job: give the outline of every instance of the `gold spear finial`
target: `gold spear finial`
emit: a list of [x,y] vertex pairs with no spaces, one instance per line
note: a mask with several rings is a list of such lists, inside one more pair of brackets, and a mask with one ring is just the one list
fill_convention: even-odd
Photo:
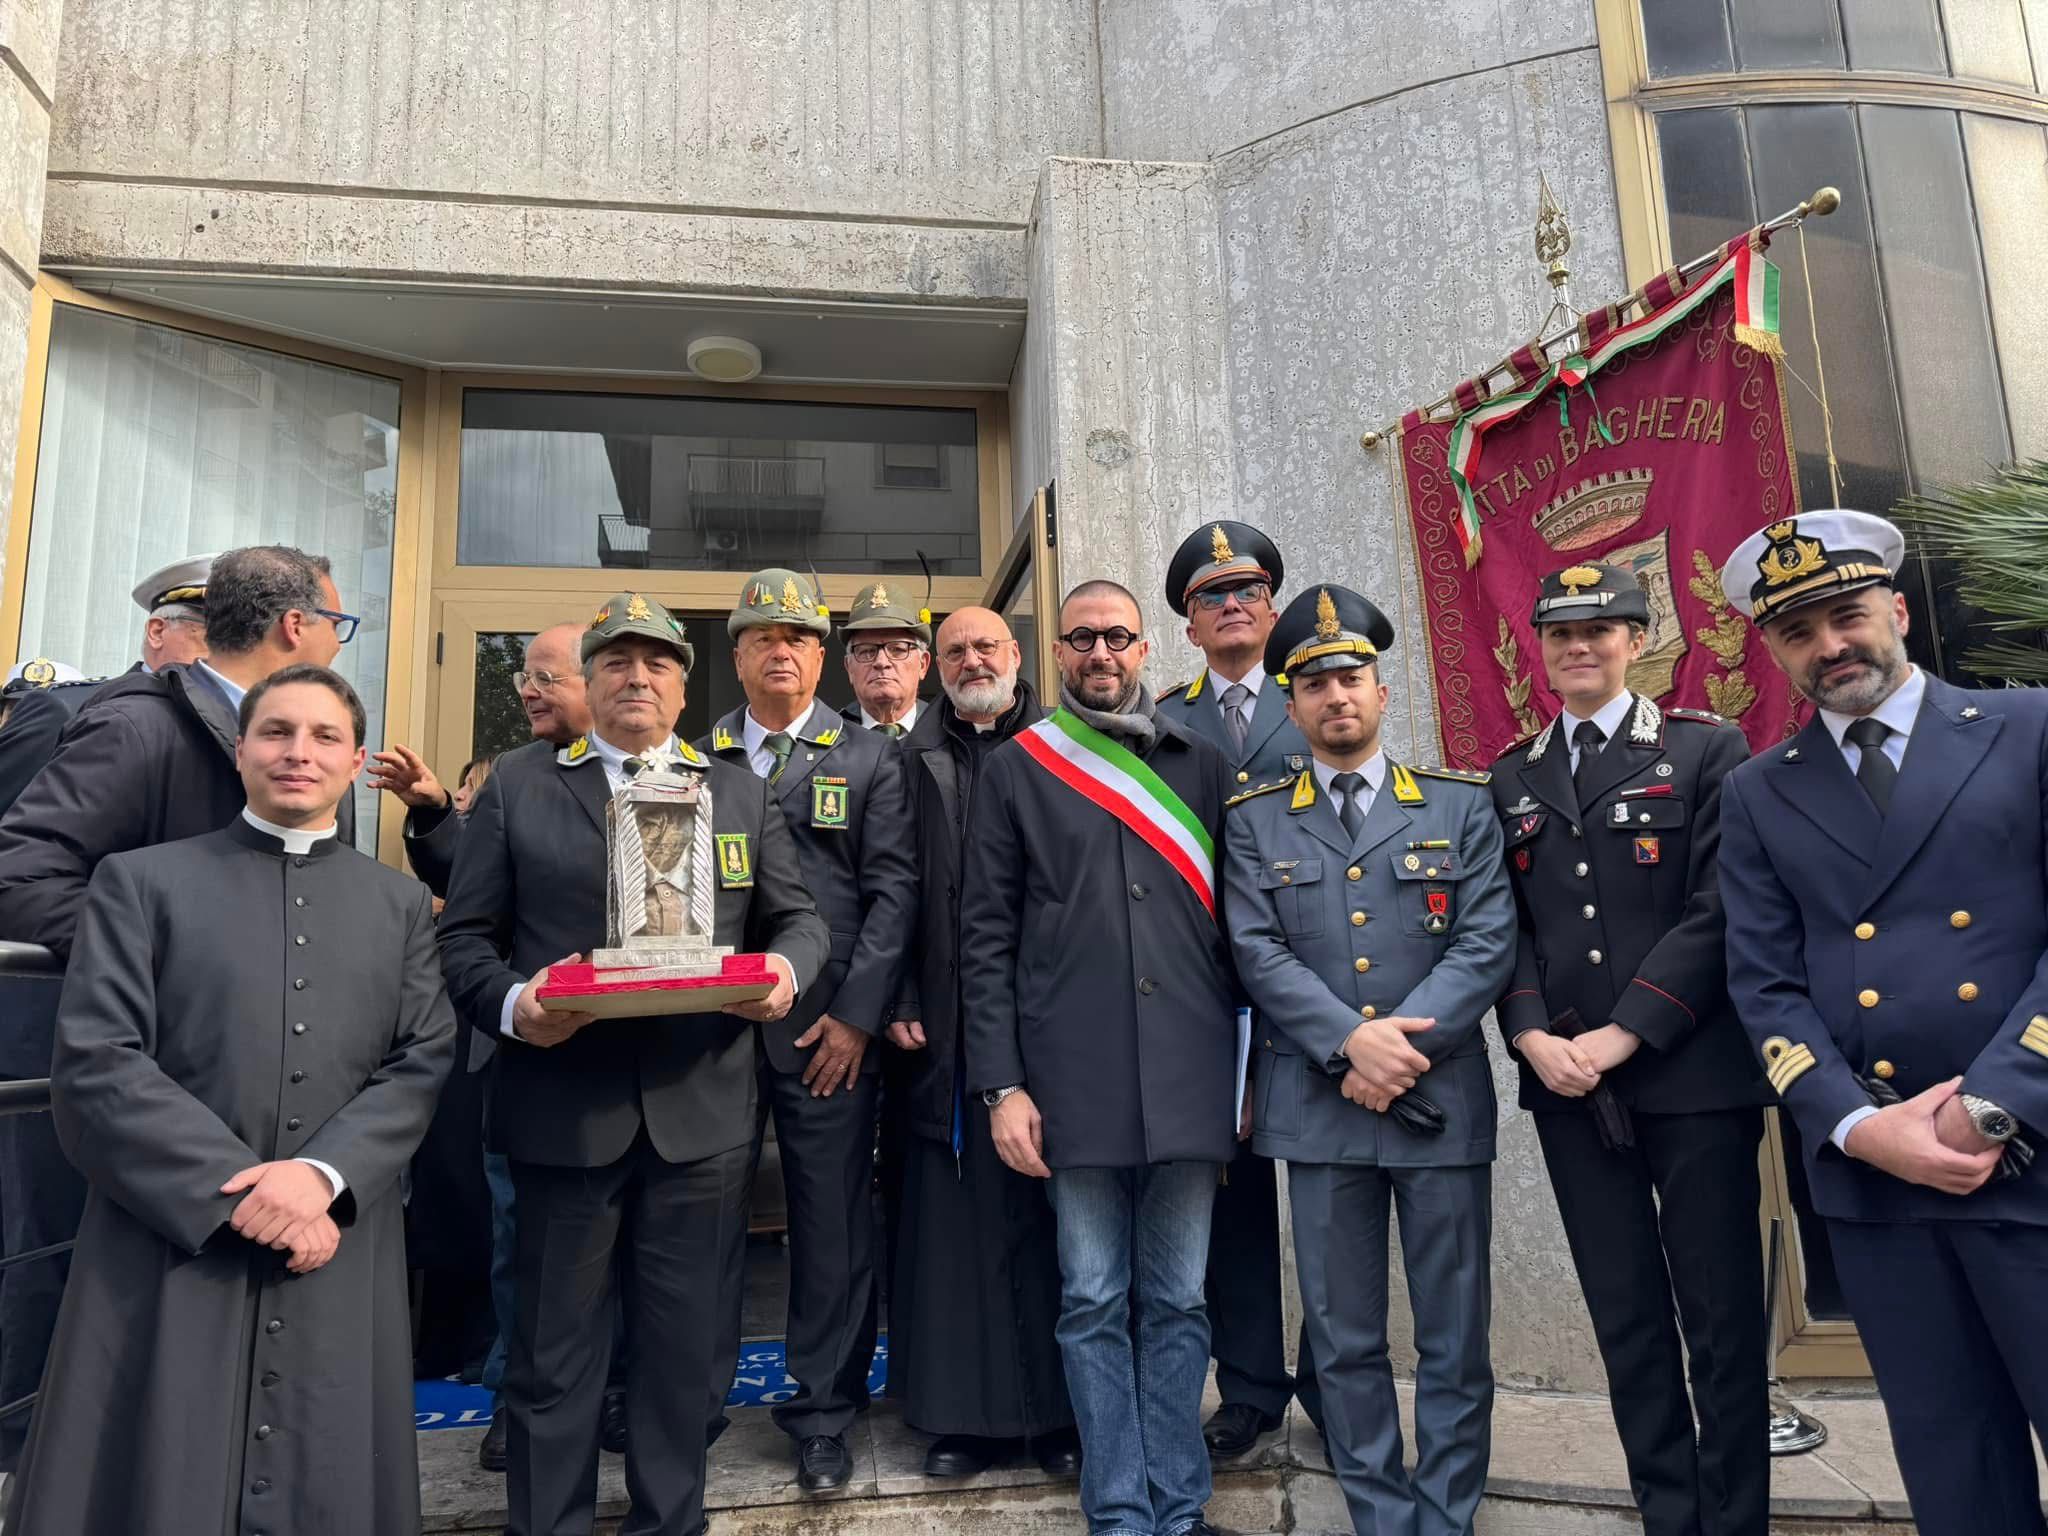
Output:
[[1570,275],[1564,259],[1572,247],[1572,238],[1566,216],[1548,184],[1546,175],[1539,173],[1539,207],[1534,239],[1536,256],[1547,265],[1547,279],[1554,288],[1562,289]]

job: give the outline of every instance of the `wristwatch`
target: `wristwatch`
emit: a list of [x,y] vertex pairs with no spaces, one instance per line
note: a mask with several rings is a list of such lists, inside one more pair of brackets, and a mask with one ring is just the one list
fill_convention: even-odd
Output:
[[1004,1087],[986,1090],[981,1093],[981,1099],[986,1107],[993,1109],[1009,1096],[1021,1090],[1022,1085],[1011,1085]]
[[1990,1142],[2001,1144],[2008,1142],[2017,1132],[2017,1122],[2011,1114],[1990,1100],[1966,1092],[1958,1096],[1978,1133]]

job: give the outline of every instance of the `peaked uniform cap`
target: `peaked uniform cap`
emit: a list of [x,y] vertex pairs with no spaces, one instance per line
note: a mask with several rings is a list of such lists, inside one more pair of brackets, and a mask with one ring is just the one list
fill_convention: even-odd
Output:
[[1203,587],[1219,582],[1264,578],[1276,595],[1284,576],[1284,561],[1277,546],[1261,531],[1243,522],[1223,520],[1205,523],[1181,542],[1169,564],[1165,584],[1167,600],[1176,613],[1186,616],[1189,596]]
[[1569,566],[1543,577],[1531,617],[1532,626],[1598,618],[1632,620],[1648,625],[1649,613],[1646,597],[1634,573],[1618,566],[1587,562]]
[[178,560],[151,573],[132,589],[133,601],[147,614],[155,616],[159,610],[168,607],[190,608],[190,617],[202,617],[207,587],[214,555],[208,554]]
[[1893,585],[1904,558],[1904,536],[1896,526],[1880,516],[1847,509],[1826,509],[1779,520],[1757,531],[1736,547],[1721,572],[1722,589],[1730,605],[1760,625],[1806,604],[1876,584]]
[[581,639],[580,656],[585,663],[604,648],[626,637],[637,636],[665,644],[678,653],[686,676],[694,669],[694,647],[687,638],[681,623],[657,600],[636,592],[622,591],[607,599],[594,616]]
[[736,640],[744,629],[784,625],[804,629],[823,637],[830,634],[829,608],[821,601],[815,584],[810,578],[785,568],[765,568],[748,577],[741,588],[738,600],[727,621],[728,636]]
[[1305,587],[1282,612],[1266,645],[1264,667],[1286,686],[1290,678],[1327,670],[1359,667],[1375,661],[1380,652],[1393,646],[1396,632],[1390,620],[1366,597],[1334,583]]

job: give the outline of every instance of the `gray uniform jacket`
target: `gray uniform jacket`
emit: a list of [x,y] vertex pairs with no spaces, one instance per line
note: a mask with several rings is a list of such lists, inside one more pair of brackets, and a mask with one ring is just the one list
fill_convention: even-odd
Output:
[[1162,692],[1158,699],[1158,712],[1216,744],[1230,765],[1230,780],[1239,787],[1268,781],[1279,775],[1297,773],[1308,766],[1309,749],[1299,730],[1287,716],[1285,691],[1268,676],[1258,692],[1245,742],[1241,750],[1234,745],[1206,665],[1191,684]]
[[[1489,1162],[1495,1153],[1495,1095],[1480,1022],[1512,975],[1517,927],[1499,823],[1483,775],[1404,767],[1392,762],[1356,839],[1345,834],[1334,805],[1310,771],[1235,797],[1226,816],[1225,898],[1238,974],[1261,1017],[1253,1052],[1256,1080],[1254,1148],[1263,1155],[1294,1161],[1392,1166],[1455,1166]],[[1444,1112],[1443,1133],[1421,1136],[1341,1096],[1344,1044],[1362,1017],[1433,1017],[1436,1027],[1408,1038],[1433,1063],[1414,1088]]]

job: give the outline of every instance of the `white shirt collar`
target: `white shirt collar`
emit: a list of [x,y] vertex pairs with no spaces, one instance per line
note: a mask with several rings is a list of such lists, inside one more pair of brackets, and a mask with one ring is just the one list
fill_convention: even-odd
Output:
[[[1266,676],[1261,665],[1255,664],[1244,677],[1235,681],[1249,691],[1252,702],[1256,703]],[[1220,708],[1224,690],[1233,685],[1233,680],[1226,678],[1211,665],[1208,669],[1209,683]]]
[[608,773],[615,776],[623,774],[625,762],[631,757],[637,757],[644,761],[666,761],[675,759],[680,756],[676,739],[673,735],[658,747],[637,752],[629,752],[610,743],[593,730],[588,737],[592,750],[598,757]]
[[[1603,742],[1613,742],[1634,704],[1634,698],[1629,690],[1625,689],[1591,717],[1592,721],[1602,732]],[[1587,718],[1567,708],[1562,712],[1564,718],[1560,728],[1564,735],[1566,746],[1571,748],[1577,725]]]
[[213,668],[203,659],[194,664],[209,677],[221,690],[226,697],[232,711],[238,713],[247,691],[244,687],[236,683]]
[[338,821],[324,829],[314,830],[287,827],[273,823],[256,815],[253,811],[245,807],[242,813],[243,820],[256,829],[280,840],[286,853],[296,855],[308,853],[317,842],[333,838],[338,835]]
[[1387,774],[1387,761],[1382,748],[1354,770],[1341,770],[1317,757],[1312,759],[1313,770],[1319,783],[1325,792],[1334,795],[1333,781],[1338,772],[1355,771],[1362,775],[1369,790],[1376,795],[1383,785]]
[[[1926,687],[1926,677],[1917,667],[1909,665],[1907,680],[1868,714],[1888,726],[1901,739],[1909,737],[1919,714]],[[1863,717],[1822,709],[1818,713],[1838,748],[1842,747],[1848,727],[1855,720]]]
[[[914,698],[909,709],[897,723],[907,732],[913,728],[921,708],[921,700]],[[860,708],[861,725],[870,731],[879,727],[884,723],[869,713],[863,704]],[[748,718],[751,724],[751,712]]]

